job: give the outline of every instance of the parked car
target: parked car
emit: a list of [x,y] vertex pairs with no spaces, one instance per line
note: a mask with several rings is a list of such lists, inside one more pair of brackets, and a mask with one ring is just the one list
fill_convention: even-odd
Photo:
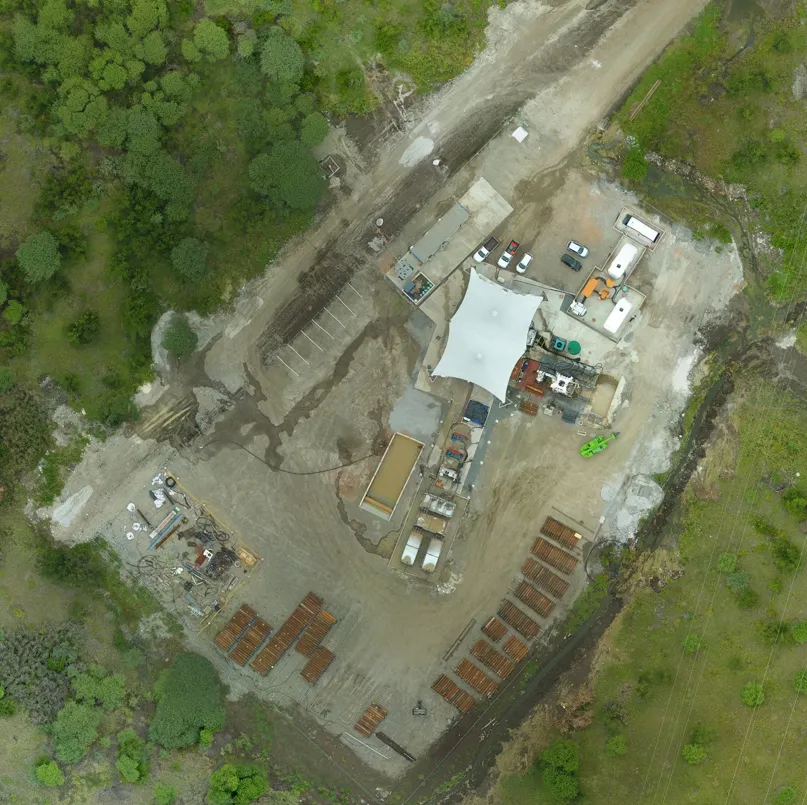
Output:
[[567,246],[567,250],[577,255],[582,259],[588,256],[589,251],[587,247],[573,240],[568,242]]
[[533,261],[533,256],[526,252],[518,263],[516,267],[516,272],[520,274],[525,273],[529,265]]
[[500,268],[505,269],[508,267],[512,259],[516,253],[519,247],[519,243],[513,240],[512,239],[497,263]]
[[565,264],[575,271],[579,271],[582,269],[582,265],[579,261],[567,254],[561,255],[561,262]]
[[483,262],[488,255],[499,245],[499,240],[492,235],[477,251],[473,256],[476,262]]
[[443,546],[443,540],[433,536],[429,543],[426,554],[421,566],[424,571],[430,573],[435,571]]
[[410,566],[414,565],[422,540],[422,534],[415,532],[410,534],[401,557],[401,560],[403,564]]

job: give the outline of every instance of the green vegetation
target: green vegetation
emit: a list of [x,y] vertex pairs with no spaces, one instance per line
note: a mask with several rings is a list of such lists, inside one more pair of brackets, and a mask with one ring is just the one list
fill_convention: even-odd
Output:
[[222,727],[224,722],[224,710],[221,704],[222,692],[220,682],[212,665],[204,658],[196,654],[182,653],[177,656],[173,665],[163,673],[155,690],[157,707],[149,729],[149,738],[167,749],[177,749],[187,747],[199,742],[201,729],[215,731]]
[[58,760],[67,763],[76,763],[86,756],[91,746],[98,737],[98,730],[101,719],[101,713],[89,705],[70,701],[59,711],[54,722],[50,728],[54,751]]
[[118,756],[115,764],[123,779],[127,782],[136,782],[142,780],[146,775],[145,742],[139,738],[132,728],[127,728],[117,734],[118,746]]
[[153,805],[173,805],[176,799],[177,793],[175,788],[161,783],[155,785],[153,792]]
[[246,805],[258,799],[268,788],[268,782],[266,772],[258,767],[242,765],[225,764],[211,775],[208,796],[209,805]]
[[551,798],[558,802],[567,803],[577,798],[580,793],[578,777],[579,769],[579,748],[577,742],[558,739],[553,742],[540,756],[541,777],[544,788]]
[[195,350],[198,343],[198,337],[191,327],[185,315],[174,314],[168,324],[163,335],[162,346],[172,355],[179,360],[189,357]]
[[55,787],[63,785],[65,781],[64,775],[55,761],[44,759],[36,765],[35,775],[38,782],[47,787]]
[[[638,142],[627,154],[623,169],[625,177],[640,182],[641,165],[635,153],[651,151],[692,164],[706,175],[745,185],[761,226],[771,234],[772,245],[783,250],[782,264],[767,265],[769,294],[777,300],[800,298],[807,290],[807,271],[800,254],[800,218],[807,199],[804,188],[807,170],[801,145],[807,115],[802,100],[794,100],[791,90],[807,44],[807,33],[803,25],[803,4],[797,4],[794,14],[777,19],[763,15],[755,17],[750,39],[747,30],[735,31],[723,17],[728,5],[713,0],[692,26],[689,34],[678,39],[644,75],[630,96],[618,118],[621,128]],[[658,79],[662,84],[632,121],[628,117]],[[730,234],[721,223],[708,235],[724,243]],[[748,38],[747,48],[738,44]]]

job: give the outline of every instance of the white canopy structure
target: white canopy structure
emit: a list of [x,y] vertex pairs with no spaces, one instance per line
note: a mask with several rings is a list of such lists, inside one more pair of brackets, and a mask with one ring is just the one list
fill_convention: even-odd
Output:
[[542,300],[539,296],[517,294],[481,276],[471,268],[469,285],[463,300],[450,323],[448,340],[443,354],[432,375],[458,378],[483,387],[501,401],[505,401],[508,382],[513,368],[526,349],[527,336],[535,313]]

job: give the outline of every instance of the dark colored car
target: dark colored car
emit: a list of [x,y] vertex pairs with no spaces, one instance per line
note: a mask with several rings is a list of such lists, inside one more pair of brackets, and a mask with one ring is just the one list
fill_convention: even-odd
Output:
[[561,262],[565,264],[575,271],[580,271],[582,267],[581,263],[570,255],[566,254],[561,256]]

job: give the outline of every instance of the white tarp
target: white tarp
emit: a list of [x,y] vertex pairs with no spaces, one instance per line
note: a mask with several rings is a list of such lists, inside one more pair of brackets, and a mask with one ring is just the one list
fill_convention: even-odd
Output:
[[506,289],[478,274],[475,269],[471,269],[469,285],[463,300],[450,323],[448,340],[443,355],[432,373],[438,376],[460,378],[484,388],[501,401],[506,399],[507,385],[513,368],[526,349],[527,335],[535,313],[542,300],[538,296],[522,295]]

